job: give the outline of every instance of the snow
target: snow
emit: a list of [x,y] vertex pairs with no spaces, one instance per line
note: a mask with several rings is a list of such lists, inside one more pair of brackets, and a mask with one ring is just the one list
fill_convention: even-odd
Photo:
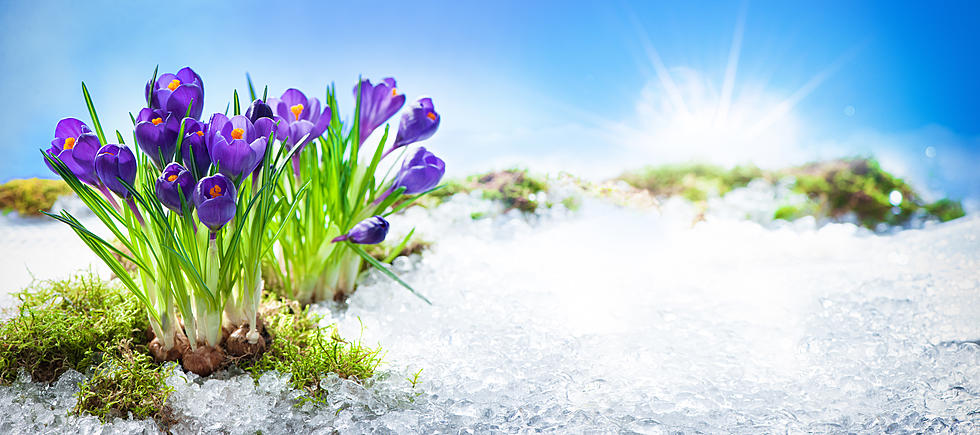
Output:
[[[368,273],[345,308],[331,303],[316,306],[326,323],[338,323],[342,335],[381,345],[387,354],[380,375],[361,384],[333,377],[324,382],[332,393],[325,406],[299,403],[285,376],[269,372],[256,383],[242,373],[224,373],[207,381],[179,371],[167,382],[177,389],[170,400],[178,420],[175,433],[382,433],[588,431],[638,433],[907,432],[976,433],[980,428],[980,345],[970,341],[980,339],[980,220],[974,215],[948,223],[878,235],[850,224],[772,223],[750,218],[780,205],[753,185],[737,201],[713,203],[701,222],[691,226],[696,212],[688,203],[669,201],[660,209],[634,210],[587,198],[577,214],[558,206],[530,219],[515,212],[473,221],[471,213],[495,207],[473,196],[459,195],[433,212],[415,208],[392,220],[392,238],[416,228],[421,238],[438,242],[426,255],[399,259],[394,266],[400,275],[434,303],[431,307],[377,272]],[[0,432],[80,432],[129,433],[156,430],[152,423],[121,420],[102,427],[92,418],[65,417],[81,374],[68,373],[52,387],[22,382],[0,389]],[[37,245],[23,245],[15,258],[2,238],[4,260],[26,258]],[[68,250],[69,238],[55,242],[54,224],[45,224],[43,235]],[[420,382],[415,388],[407,379],[421,369]]]

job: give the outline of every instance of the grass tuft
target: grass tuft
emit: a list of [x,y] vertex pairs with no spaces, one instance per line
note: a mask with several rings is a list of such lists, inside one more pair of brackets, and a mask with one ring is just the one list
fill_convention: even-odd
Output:
[[25,369],[34,381],[51,382],[70,368],[84,373],[95,364],[100,345],[113,344],[128,340],[135,344],[146,344],[145,331],[148,327],[146,315],[138,301],[126,291],[103,281],[95,274],[80,274],[66,280],[56,280],[40,282],[16,294],[20,305],[14,317],[0,324],[0,383],[10,383],[16,379],[18,371]]
[[174,418],[166,404],[169,395],[175,390],[166,383],[167,378],[173,371],[174,365],[157,365],[144,349],[140,352],[135,351],[131,342],[125,339],[114,346],[103,347],[103,360],[94,370],[93,376],[81,384],[76,405],[70,410],[71,414],[78,415],[85,413],[99,417],[100,421],[107,422],[115,418],[127,418],[131,415],[135,419],[153,418],[162,425]]
[[265,313],[266,329],[272,337],[272,343],[263,355],[249,366],[243,367],[251,372],[256,379],[264,372],[274,370],[291,376],[290,381],[293,387],[307,393],[306,401],[322,402],[328,392],[321,387],[320,383],[328,373],[335,373],[342,378],[364,380],[373,376],[382,359],[380,350],[367,347],[355,340],[341,338],[334,326],[319,329],[320,316],[310,313],[308,307],[302,308],[294,302],[275,301],[264,305],[273,307]]
[[0,185],[0,210],[4,214],[14,211],[22,215],[29,215],[40,216],[42,211],[49,211],[59,197],[72,193],[70,187],[61,180],[53,180],[33,178],[29,179],[16,179]]

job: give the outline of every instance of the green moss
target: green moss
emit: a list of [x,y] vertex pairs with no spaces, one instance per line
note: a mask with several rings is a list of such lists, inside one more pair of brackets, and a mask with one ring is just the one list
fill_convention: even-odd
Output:
[[[921,206],[921,200],[911,186],[901,179],[883,170],[875,159],[854,158],[809,164],[786,171],[797,180],[792,187],[795,191],[806,194],[811,200],[816,202],[825,215],[836,218],[853,212],[862,225],[872,229],[879,224],[900,225],[907,223]],[[890,204],[889,197],[894,190],[902,194],[902,201],[896,205]]]
[[257,378],[264,372],[272,370],[291,375],[290,381],[294,387],[307,393],[307,400],[321,402],[328,392],[320,388],[320,382],[329,373],[335,373],[341,377],[363,380],[372,377],[381,361],[380,350],[367,347],[355,340],[346,340],[339,336],[335,327],[318,328],[320,317],[309,312],[308,308],[300,308],[298,304],[277,302],[274,312],[267,313],[265,318],[267,330],[272,337],[272,343],[264,354],[256,361],[243,365]]
[[681,196],[693,202],[702,202],[712,195],[723,195],[736,188],[744,187],[752,180],[766,175],[762,170],[754,166],[738,166],[729,171],[717,166],[699,163],[685,164],[667,165],[655,167],[650,166],[622,174],[618,178],[635,187],[647,190],[657,197]]
[[136,344],[146,344],[144,332],[148,327],[145,312],[134,296],[119,287],[103,282],[97,276],[81,274],[68,280],[43,282],[16,294],[21,303],[14,317],[0,324],[0,383],[8,383],[16,379],[19,370],[24,369],[37,381],[51,382],[70,368],[83,372],[94,365],[100,345],[128,340]]
[[420,201],[421,205],[428,207],[437,206],[453,195],[460,193],[479,191],[484,199],[503,202],[507,210],[517,209],[527,213],[534,213],[540,206],[551,207],[549,203],[543,203],[535,197],[538,192],[547,192],[548,186],[546,179],[531,174],[525,169],[512,168],[507,170],[491,172],[469,176],[464,180],[451,180],[446,182],[446,186],[428,195]]
[[16,179],[0,185],[0,210],[5,214],[15,211],[22,215],[40,215],[42,211],[50,210],[57,199],[61,196],[70,194],[71,190],[66,183],[60,180],[52,180],[32,178],[30,179]]
[[944,198],[930,204],[925,205],[925,209],[932,215],[937,217],[942,222],[944,222],[965,216],[964,210],[960,202]]
[[166,384],[166,380],[173,370],[174,365],[164,366],[155,363],[145,350],[135,351],[130,341],[122,341],[114,346],[103,347],[103,360],[94,370],[91,378],[81,384],[76,405],[70,410],[71,414],[78,415],[84,413],[96,416],[105,423],[115,418],[127,418],[131,414],[133,418],[140,419],[152,418],[161,423],[169,422],[173,418],[165,403],[174,389]]
[[799,206],[788,205],[784,205],[777,209],[774,213],[773,219],[776,220],[782,219],[783,220],[794,220],[802,216],[802,211]]

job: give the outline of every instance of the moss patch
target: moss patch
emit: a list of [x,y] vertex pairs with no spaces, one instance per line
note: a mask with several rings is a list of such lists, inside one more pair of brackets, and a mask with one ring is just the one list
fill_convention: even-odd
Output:
[[[618,178],[632,185],[649,191],[659,197],[680,196],[701,205],[711,196],[721,196],[736,188],[747,186],[754,178],[771,181],[792,178],[792,190],[808,197],[806,204],[785,205],[775,211],[773,219],[793,220],[803,216],[836,219],[853,214],[862,226],[874,229],[880,224],[905,225],[915,216],[931,217],[944,222],[965,215],[959,201],[943,199],[931,204],[924,202],[916,191],[902,179],[884,171],[876,160],[869,158],[847,158],[813,163],[777,171],[765,171],[753,166],[739,166],[729,170],[707,164],[690,164],[649,167],[625,173]],[[901,193],[901,202],[891,203],[893,192]]]
[[658,197],[681,196],[693,202],[704,202],[711,195],[723,195],[733,189],[746,186],[753,179],[765,177],[765,172],[754,166],[738,166],[731,170],[727,170],[720,167],[706,164],[693,163],[689,164],[668,165],[655,167],[647,167],[637,170],[627,172],[616,178],[624,181],[633,186],[647,190]]
[[166,406],[166,401],[174,389],[166,384],[166,380],[173,370],[174,365],[164,366],[154,363],[152,358],[146,353],[146,349],[134,350],[131,341],[122,341],[113,346],[103,347],[103,360],[94,370],[92,377],[80,385],[76,406],[70,410],[71,414],[79,415],[85,413],[97,416],[104,423],[116,418],[126,418],[131,415],[137,419],[153,418],[164,426],[172,420],[171,410]]
[[507,170],[491,172],[469,176],[464,180],[452,180],[447,182],[445,187],[433,192],[421,200],[420,204],[427,207],[436,206],[457,193],[467,193],[480,190],[483,198],[502,202],[507,210],[517,209],[527,213],[533,213],[541,206],[549,207],[553,204],[542,201],[536,197],[539,192],[548,192],[548,184],[546,179],[531,174],[525,169],[512,168]]
[[16,316],[0,324],[0,382],[9,383],[16,379],[18,371],[23,369],[30,373],[34,381],[50,382],[69,369],[84,372],[95,364],[99,346],[127,341],[137,344],[146,344],[144,332],[148,327],[145,312],[136,299],[124,290],[104,282],[94,275],[82,274],[67,280],[44,282],[16,294],[20,302]]
[[30,179],[16,179],[0,185],[0,210],[5,214],[15,211],[22,215],[41,215],[41,211],[47,211],[51,209],[56,200],[60,197],[71,193],[70,187],[61,180],[52,180],[32,178]]
[[367,347],[355,340],[348,340],[341,338],[334,327],[318,328],[320,317],[309,312],[309,307],[301,308],[298,303],[279,300],[265,304],[265,327],[272,338],[272,343],[264,354],[256,361],[240,364],[251,372],[256,379],[264,372],[271,370],[290,374],[293,387],[306,392],[308,401],[322,402],[327,392],[320,387],[320,382],[327,373],[335,373],[341,377],[363,380],[373,376],[381,360],[380,350]]

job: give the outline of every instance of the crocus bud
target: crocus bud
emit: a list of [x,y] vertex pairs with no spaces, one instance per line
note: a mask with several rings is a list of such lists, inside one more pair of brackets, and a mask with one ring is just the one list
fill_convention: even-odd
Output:
[[190,118],[184,118],[184,137],[181,143],[181,150],[182,160],[185,166],[194,174],[195,178],[200,178],[207,175],[211,162],[210,157],[206,143],[205,136],[208,125]]
[[376,244],[382,242],[385,238],[389,229],[389,224],[385,219],[380,216],[373,216],[358,223],[352,227],[348,233],[334,238],[331,242],[337,242],[346,240],[356,244]]
[[197,209],[198,218],[203,223],[213,232],[218,231],[234,217],[236,212],[236,197],[237,193],[234,183],[222,173],[202,179],[198,182],[192,195],[193,201]]
[[157,197],[164,206],[182,215],[181,202],[181,193],[183,196],[184,202],[193,208],[193,203],[191,198],[191,194],[195,186],[195,181],[192,173],[177,163],[171,163],[164,169],[162,175],[155,181],[155,190]]
[[167,111],[144,108],[139,113],[137,117],[137,124],[135,130],[136,139],[141,150],[148,155],[158,169],[162,170],[164,166],[173,160],[176,149],[176,143],[179,132],[180,122],[178,117]]
[[125,145],[107,144],[100,148],[95,158],[95,167],[99,178],[106,187],[119,196],[126,199],[130,198],[132,195],[122,181],[132,186],[135,182],[137,167],[135,156],[131,150]]
[[245,115],[253,124],[259,119],[264,118],[272,118],[275,116],[271,106],[260,99],[256,99],[248,108]]
[[435,133],[440,123],[440,118],[439,114],[435,112],[431,98],[422,98],[408,111],[404,113],[401,119],[397,135],[394,143],[391,149],[396,149],[407,145],[427,139]]
[[438,185],[445,172],[445,165],[443,161],[432,153],[428,151],[423,147],[419,147],[411,158],[404,161],[401,169],[395,179],[391,188],[392,191],[402,187],[407,188],[403,193],[407,195],[421,193],[426,191]]
[[[374,130],[383,124],[403,107],[406,97],[402,94],[398,93],[395,80],[391,78],[386,78],[376,85],[372,85],[370,80],[364,79],[360,84],[359,140],[361,144],[367,139]],[[358,89],[355,85],[354,92],[356,98]]]
[[204,94],[203,79],[189,67],[185,67],[175,74],[166,73],[159,76],[155,83],[146,85],[149,107],[174,113],[178,121],[184,118],[186,113],[191,106],[189,117],[199,120],[203,110],[203,102]]

